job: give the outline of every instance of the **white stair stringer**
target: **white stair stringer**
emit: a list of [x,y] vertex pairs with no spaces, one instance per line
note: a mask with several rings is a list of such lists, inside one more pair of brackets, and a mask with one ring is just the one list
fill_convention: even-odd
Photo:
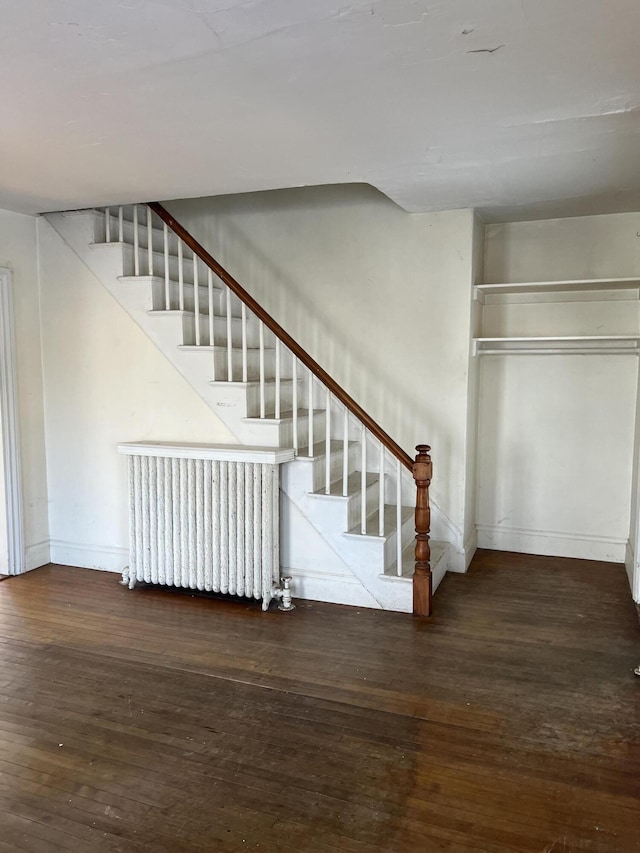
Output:
[[[104,243],[104,216],[97,211],[46,214],[49,223],[242,444],[290,448],[293,442],[293,384],[290,363],[280,361],[281,418],[274,418],[274,352],[266,342],[264,395],[268,416],[260,418],[259,359],[257,325],[247,325],[247,382],[226,381],[229,354],[236,378],[241,373],[242,349],[241,303],[235,296],[231,297],[232,318],[227,325],[225,292],[217,280],[213,291],[214,347],[209,340],[208,285],[200,279],[200,346],[196,342],[192,262],[184,257],[184,310],[163,310],[166,290],[163,253],[154,251],[153,274],[149,276],[145,250],[137,277],[134,273],[132,223],[124,220],[123,242]],[[313,447],[313,457],[306,456],[303,447],[295,461],[283,464],[281,503],[283,574],[293,575],[295,596],[411,613],[414,535],[413,482],[403,482],[404,503],[401,529],[402,575],[397,574],[396,506],[386,506],[384,536],[378,535],[379,472],[373,456],[367,465],[366,492],[367,535],[360,533],[361,499],[358,444],[350,441],[348,456],[348,496],[342,496],[342,442],[332,441],[330,454],[331,494],[324,494],[326,459],[324,442]],[[432,568],[434,592],[454,557],[454,547],[445,542],[432,541]],[[299,446],[307,443],[309,427],[305,384],[299,375],[297,393]],[[169,284],[173,305],[177,304],[178,284],[177,243],[170,237]],[[314,436],[324,436],[325,415],[322,398],[314,401]],[[449,534],[446,518],[432,506],[434,535]],[[162,232],[154,231],[153,247],[162,246]],[[140,246],[146,246],[146,229],[140,229]],[[112,222],[111,235],[118,234],[117,220]],[[227,351],[227,333],[230,332],[231,352]]]

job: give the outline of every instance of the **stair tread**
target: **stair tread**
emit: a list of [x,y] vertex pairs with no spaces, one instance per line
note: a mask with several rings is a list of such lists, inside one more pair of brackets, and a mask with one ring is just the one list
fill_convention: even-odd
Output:
[[[207,344],[194,345],[184,344],[178,345],[178,349],[186,351],[222,352],[227,353],[228,349],[226,343],[224,344],[216,344],[212,346]],[[247,352],[255,353],[260,351],[260,346],[255,346],[247,345]],[[231,346],[232,351],[242,352],[242,346]],[[266,346],[263,348],[265,353],[273,352],[275,348]],[[273,381],[275,382],[275,377]]]
[[[264,421],[277,422],[288,422],[293,421],[293,413],[292,409],[287,411],[281,411],[280,417],[276,419],[275,414],[268,414],[263,418],[258,416],[248,417],[243,419],[244,422],[257,423]],[[297,411],[298,419],[304,418],[308,418],[309,410],[304,408],[299,408]],[[314,416],[324,416],[324,410],[314,409]]]
[[[347,481],[347,496],[343,495],[343,481],[342,476],[338,479],[330,483],[330,491],[328,495],[323,487],[310,494],[321,497],[353,497],[361,492],[361,475],[359,471],[348,474]],[[379,482],[379,476],[375,473],[367,473],[366,478],[366,484],[367,488]]]
[[[260,380],[249,380],[246,382],[239,380],[209,380],[209,385],[226,387],[235,386],[260,388]],[[293,385],[293,380],[291,379],[280,378],[280,385],[282,386],[286,384]],[[265,378],[264,383],[266,385],[275,385],[275,378]],[[298,378],[297,382],[301,382],[300,378]]]
[[[379,513],[377,507],[374,512],[367,517],[367,533],[363,534],[359,523],[344,534],[348,536],[357,536],[361,537],[366,536],[380,538],[378,533]],[[387,537],[396,531],[396,505],[391,505],[385,504],[384,517],[384,537]],[[415,511],[414,507],[403,506],[401,509],[401,520],[403,525],[409,519],[413,517]]]
[[[163,287],[166,283],[163,275],[138,274],[140,275],[128,275],[118,276],[118,280],[124,283],[137,282],[154,283],[161,284]],[[221,293],[225,293],[225,288],[214,282],[213,287],[214,292]],[[208,282],[199,281],[199,289],[206,293],[208,290]],[[170,278],[168,283],[176,288],[179,288],[179,280]],[[184,282],[184,285],[189,288],[193,287],[193,282]],[[101,244],[104,245],[114,245],[112,244]]]
[[[309,456],[308,445],[300,446],[297,451],[296,459],[307,460],[324,457],[326,448],[325,440],[318,442],[314,442],[313,448],[311,456]],[[330,442],[330,454],[342,452],[343,444],[343,440],[333,439]],[[353,446],[358,444],[358,442],[350,441],[348,445]]]
[[[412,539],[410,543],[403,549],[402,556],[402,575],[397,575],[397,560],[390,566],[386,568],[382,577],[394,579],[411,580],[414,572],[415,560],[415,539]],[[432,568],[436,565],[445,554],[448,547],[449,543],[439,540],[430,540],[431,552],[431,559],[430,561]]]

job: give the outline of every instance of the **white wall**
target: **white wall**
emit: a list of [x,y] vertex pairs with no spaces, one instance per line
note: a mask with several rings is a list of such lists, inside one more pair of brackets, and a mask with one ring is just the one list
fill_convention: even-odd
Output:
[[433,497],[453,523],[461,552],[465,522],[467,418],[473,213],[467,210],[410,216],[369,186],[352,185],[310,188],[167,203],[171,212],[274,316],[410,454],[417,442],[431,443],[434,466]]
[[[628,538],[638,363],[635,356],[605,355],[513,355],[481,358],[478,461],[479,467],[479,544],[485,547],[623,562]],[[485,282],[550,280],[639,275],[640,269],[640,214],[623,214],[486,226]],[[536,301],[536,296],[518,304],[485,306],[484,335],[637,334],[640,330],[639,301],[627,292],[626,298],[610,301]]]
[[26,567],[30,569],[48,562],[48,525],[42,369],[42,358],[40,338],[40,309],[39,305],[36,218],[0,210],[0,266],[12,270],[18,393],[18,416],[20,431],[26,559]]
[[233,441],[226,428],[44,219],[38,221],[41,270],[42,332],[46,394],[45,407],[51,553],[53,562],[122,571],[127,562],[128,542],[126,459],[116,452],[118,442],[149,440],[221,443]]
[[[466,420],[466,446],[465,450],[466,470],[465,496],[464,540],[465,568],[467,567],[477,547],[477,494],[478,488],[477,469],[479,389],[480,363],[473,355],[470,342]],[[484,257],[485,225],[478,215],[475,215],[473,226],[472,259],[471,279],[473,283],[481,281],[484,273]],[[469,338],[475,336],[479,326],[479,306],[477,301],[472,299],[469,308]]]
[[[2,429],[0,427],[0,574],[8,574],[8,547],[6,505],[6,490],[4,468],[3,439]],[[0,426],[2,423],[2,402],[0,399]]]

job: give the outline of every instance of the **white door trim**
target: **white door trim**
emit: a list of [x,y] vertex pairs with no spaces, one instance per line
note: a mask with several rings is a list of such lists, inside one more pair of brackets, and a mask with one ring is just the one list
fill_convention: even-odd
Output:
[[5,478],[9,574],[16,575],[25,572],[25,554],[21,476],[16,369],[12,279],[11,270],[0,267],[0,403],[2,415],[1,422]]

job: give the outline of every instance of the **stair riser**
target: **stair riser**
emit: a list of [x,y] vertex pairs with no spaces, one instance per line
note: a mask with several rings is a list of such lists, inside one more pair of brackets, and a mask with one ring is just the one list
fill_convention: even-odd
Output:
[[[152,288],[154,310],[166,310],[166,301],[165,284],[163,279],[154,279]],[[223,288],[213,288],[213,315],[218,319],[226,319],[226,296]],[[194,288],[192,284],[186,284],[183,290],[184,310],[195,311]],[[208,301],[209,297],[207,286],[199,285],[199,310],[201,314],[208,317],[209,307]],[[179,310],[179,286],[177,282],[170,281],[169,294],[170,305],[172,310]],[[241,301],[232,293],[231,298],[231,316],[239,319],[241,315]]]
[[[140,248],[146,250],[148,243],[148,235],[146,209],[139,205],[138,212],[138,240]],[[152,231],[152,244],[155,252],[164,252],[164,231],[158,224],[154,215],[153,220],[155,226]],[[95,242],[106,242],[106,224],[104,215],[96,213],[94,230],[95,236]],[[111,208],[110,227],[110,242],[119,242],[119,224],[117,212],[117,208]],[[134,228],[132,219],[123,218],[123,242],[134,245]],[[168,228],[168,245],[169,253],[177,256],[178,246],[178,237],[172,230]],[[133,211],[127,210],[126,216],[131,217]],[[185,247],[185,253],[192,254]]]
[[[312,485],[309,491],[318,491],[325,486],[326,476],[325,466],[326,464],[326,457],[324,454],[315,458],[313,465],[313,480]],[[342,446],[339,451],[332,451],[330,458],[330,481],[332,482],[342,478],[343,474],[343,457]],[[351,441],[348,446],[348,454],[347,475],[354,472],[358,463],[358,446]],[[324,436],[324,433],[319,433],[314,436],[315,441]]]
[[[349,534],[342,537],[345,541],[345,552],[351,560],[357,561],[360,566],[365,567],[370,564],[372,566],[384,566],[383,571],[397,562],[397,533],[395,529],[385,537],[379,537],[371,524],[368,529],[368,537]],[[401,530],[401,537],[403,552],[415,535],[413,518],[410,517],[403,522]]]
[[[247,410],[246,418],[260,418],[260,388],[255,385],[247,386],[246,392]],[[280,395],[281,411],[288,411],[292,410],[293,402],[293,382],[281,382],[280,387]],[[271,414],[275,413],[275,383],[266,383],[264,389],[264,396],[266,413]],[[298,406],[300,398],[301,390],[299,387],[298,392]]]
[[[318,504],[318,511],[326,514],[330,513],[339,529],[346,530],[351,529],[361,523],[361,492],[345,497],[313,494],[308,496]],[[378,505],[379,496],[377,482],[366,487],[366,503],[365,516],[369,515],[375,511]]]
[[[268,446],[276,445],[282,447],[293,447],[293,426],[291,420],[279,421],[267,417],[263,419],[257,418],[251,419],[247,424],[256,429],[256,444]],[[297,424],[298,442],[299,446],[304,446],[308,440],[309,418],[305,415],[299,415]],[[322,414],[317,412],[314,416],[314,430],[318,430],[322,423]]]
[[[227,346],[228,336],[228,329],[226,316],[216,316],[214,307],[213,330],[213,343],[217,346]],[[259,322],[255,319],[249,319],[246,324],[246,344],[248,348],[259,348]],[[242,350],[242,319],[231,317],[231,346]],[[200,342],[204,345],[211,345],[209,315],[200,315],[199,319],[200,335]],[[290,364],[291,360],[290,356],[285,360],[281,348],[281,376],[286,375],[290,378],[291,372]],[[265,332],[264,339],[266,345],[273,348],[273,337],[269,332]],[[194,315],[192,322],[195,335],[196,324]],[[288,372],[285,370],[289,364]]]
[[[283,488],[295,499],[299,499],[311,492],[320,490],[325,482],[325,455],[320,455],[312,459],[300,454],[294,462],[282,468]],[[332,450],[330,457],[330,481],[332,482],[342,477],[343,467],[343,455],[342,450]],[[357,446],[350,443],[348,454],[348,474],[354,470],[357,454]]]
[[[245,381],[243,376],[243,354],[241,349],[231,348],[231,377],[229,373],[228,352],[225,348],[217,348],[213,352],[209,349],[203,348],[201,355],[205,358],[210,359],[212,367],[212,380]],[[260,352],[255,349],[248,349],[246,355],[247,376],[246,381],[257,383],[260,379]],[[275,380],[275,358],[273,350],[264,350],[264,380]],[[195,345],[193,326],[188,315],[184,320],[183,340],[185,345],[190,346]],[[281,380],[289,378],[285,371],[281,371]]]
[[[154,275],[164,279],[165,271],[165,261],[163,253],[153,252],[153,267],[151,273],[149,270],[147,250],[145,249],[139,252],[139,275]],[[123,276],[135,276],[134,247],[125,243],[122,248],[124,262],[123,267]],[[189,258],[183,258],[182,268],[184,284],[193,285],[193,260]],[[169,279],[179,281],[179,264],[177,256],[170,255],[168,259],[168,265]],[[207,283],[206,276],[201,266],[199,272],[199,285],[204,287]]]

